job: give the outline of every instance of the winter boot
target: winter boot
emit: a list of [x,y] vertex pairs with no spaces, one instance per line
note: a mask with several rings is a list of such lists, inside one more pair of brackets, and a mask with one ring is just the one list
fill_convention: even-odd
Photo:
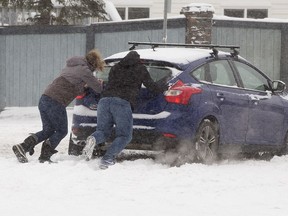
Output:
[[42,163],[47,162],[52,163],[54,162],[50,160],[50,157],[54,154],[58,152],[57,150],[53,149],[49,140],[45,140],[42,145],[41,152],[39,159],[39,162]]
[[34,153],[34,148],[37,143],[38,137],[36,135],[32,134],[30,136],[25,139],[23,143],[16,145],[13,146],[12,149],[17,158],[20,163],[27,163],[28,161],[27,156],[26,158],[26,154],[28,151],[30,155],[33,155]]
[[94,147],[95,149],[96,143],[96,139],[92,136],[88,136],[86,140],[86,144],[83,149],[82,152],[82,154],[87,161],[88,161],[92,158]]

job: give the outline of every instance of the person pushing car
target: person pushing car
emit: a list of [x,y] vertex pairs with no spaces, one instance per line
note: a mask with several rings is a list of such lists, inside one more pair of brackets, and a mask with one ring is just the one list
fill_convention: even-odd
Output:
[[19,162],[24,163],[28,162],[26,154],[28,151],[30,155],[34,155],[34,146],[43,141],[41,152],[39,159],[40,162],[52,162],[50,157],[57,152],[56,148],[62,139],[67,135],[68,129],[68,124],[66,108],[74,99],[78,94],[83,94],[86,86],[91,88],[99,94],[102,90],[102,81],[93,76],[93,71],[98,70],[103,70],[104,66],[104,62],[99,52],[95,49],[87,53],[85,57],[79,56],[75,56],[67,60],[66,66],[61,73],[46,89],[40,99],[38,106],[40,112],[42,123],[42,130],[36,133],[31,134],[20,144],[14,145],[12,149]]
[[130,51],[120,62],[112,67],[109,74],[107,86],[102,92],[100,102],[99,100],[97,111],[97,124],[96,131],[87,138],[85,147],[83,149],[83,155],[89,160],[92,156],[95,145],[105,142],[111,134],[114,124],[115,126],[115,133],[116,137],[113,141],[100,161],[100,168],[105,170],[109,166],[115,164],[115,158],[126,146],[132,139],[133,123],[132,110],[136,103],[136,99],[143,83],[148,89],[153,92],[159,94],[167,90],[167,86],[159,86],[154,82],[146,68],[140,61],[140,55],[135,51]]

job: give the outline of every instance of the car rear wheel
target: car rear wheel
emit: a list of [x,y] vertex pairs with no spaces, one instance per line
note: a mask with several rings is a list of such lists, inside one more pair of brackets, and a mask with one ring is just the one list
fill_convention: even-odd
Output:
[[196,156],[198,160],[202,163],[207,164],[211,164],[217,160],[218,158],[219,135],[218,124],[209,120],[210,119],[205,119],[200,125],[197,131],[195,139],[195,146]]
[[286,132],[285,139],[284,140],[283,147],[280,153],[280,155],[287,155],[288,153],[288,132]]

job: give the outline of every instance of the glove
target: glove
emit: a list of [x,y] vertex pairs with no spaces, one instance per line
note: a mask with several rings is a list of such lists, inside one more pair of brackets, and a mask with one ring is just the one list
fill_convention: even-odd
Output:
[[162,92],[164,92],[168,90],[169,88],[169,83],[166,83],[161,86]]
[[35,151],[34,152],[34,147],[33,147],[29,149],[29,155],[32,156],[33,155]]

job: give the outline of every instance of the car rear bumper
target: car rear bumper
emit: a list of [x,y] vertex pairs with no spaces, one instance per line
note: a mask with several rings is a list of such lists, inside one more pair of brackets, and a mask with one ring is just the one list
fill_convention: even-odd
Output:
[[[128,144],[126,148],[128,149],[143,150],[163,150],[167,149],[172,148],[179,142],[176,138],[171,138],[163,136],[163,134],[153,129],[152,130],[146,129],[140,129],[134,128],[133,131],[133,136],[132,141]],[[95,127],[82,127],[80,128],[73,128],[71,133],[70,144],[76,145],[79,146],[84,147],[85,143],[87,137],[95,131]],[[111,136],[107,142],[107,143],[111,143],[115,137],[114,133],[113,132]]]

